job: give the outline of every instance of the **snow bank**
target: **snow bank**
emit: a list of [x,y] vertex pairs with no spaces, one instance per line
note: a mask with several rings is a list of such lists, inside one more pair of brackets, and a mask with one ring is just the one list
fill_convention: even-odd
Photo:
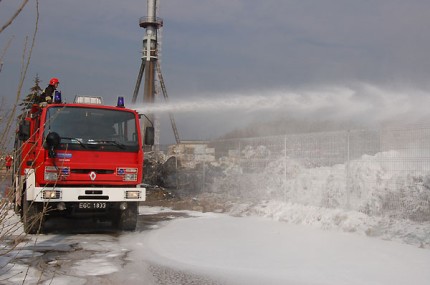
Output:
[[333,209],[289,203],[277,201],[263,201],[259,203],[247,203],[237,204],[230,210],[230,214],[234,216],[258,216],[270,218],[278,221],[301,225],[310,225],[322,229],[349,232],[367,236],[376,237],[386,240],[390,240],[409,244],[423,248],[430,248],[430,223],[426,222],[416,222],[404,219],[395,219],[387,217],[382,217],[370,216],[364,213],[356,211],[349,211],[341,209]]
[[[378,236],[385,239],[401,241],[424,247],[430,247],[430,172],[423,168],[419,160],[405,159],[402,153],[395,151],[389,151],[361,157],[348,163],[309,168],[309,164],[299,160],[279,158],[268,161],[260,172],[250,172],[241,167],[246,164],[227,164],[223,176],[214,178],[211,189],[215,193],[240,202],[235,204],[230,212],[234,215],[256,215],[270,217],[276,220],[299,224],[309,224],[325,229],[336,229],[349,232],[355,232],[371,236]],[[399,164],[409,163],[406,171],[400,171]],[[250,148],[245,148],[247,158],[253,158]],[[260,147],[254,154],[259,156],[262,152]]]

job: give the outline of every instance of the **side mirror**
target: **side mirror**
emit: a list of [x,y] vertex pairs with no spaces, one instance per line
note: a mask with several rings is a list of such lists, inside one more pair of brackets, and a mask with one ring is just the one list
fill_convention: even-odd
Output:
[[154,141],[155,133],[154,127],[146,127],[145,129],[145,133],[144,144],[147,145],[154,145]]
[[61,139],[58,133],[54,132],[50,132],[46,137],[46,143],[49,149],[48,156],[50,158],[55,158],[56,156],[55,149],[60,145]]
[[30,123],[31,122],[23,120],[19,125],[19,127],[18,136],[19,140],[24,141],[28,140],[30,137]]

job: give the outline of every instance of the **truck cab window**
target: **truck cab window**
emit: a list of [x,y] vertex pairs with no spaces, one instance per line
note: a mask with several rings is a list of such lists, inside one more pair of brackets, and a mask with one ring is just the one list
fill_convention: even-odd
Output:
[[137,151],[139,143],[137,139],[136,119],[133,113],[125,111],[93,108],[75,107],[51,107],[47,113],[44,134],[44,138],[50,132],[55,132],[59,134],[62,139],[60,148],[62,147],[70,149],[77,148],[75,149],[84,148],[89,145],[104,151],[117,151],[122,150]]

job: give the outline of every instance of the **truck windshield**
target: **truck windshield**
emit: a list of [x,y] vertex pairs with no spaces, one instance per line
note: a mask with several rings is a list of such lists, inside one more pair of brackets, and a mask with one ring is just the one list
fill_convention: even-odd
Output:
[[44,137],[50,132],[55,132],[59,134],[61,138],[61,144],[59,149],[69,149],[92,150],[96,149],[102,151],[138,151],[139,147],[139,141],[136,120],[134,113],[128,111],[93,108],[73,107],[50,107],[47,111],[45,124]]

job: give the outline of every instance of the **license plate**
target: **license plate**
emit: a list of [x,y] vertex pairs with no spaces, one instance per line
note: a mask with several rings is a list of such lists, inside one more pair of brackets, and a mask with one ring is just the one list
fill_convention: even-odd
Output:
[[103,202],[80,202],[79,205],[79,209],[105,209],[107,205]]

